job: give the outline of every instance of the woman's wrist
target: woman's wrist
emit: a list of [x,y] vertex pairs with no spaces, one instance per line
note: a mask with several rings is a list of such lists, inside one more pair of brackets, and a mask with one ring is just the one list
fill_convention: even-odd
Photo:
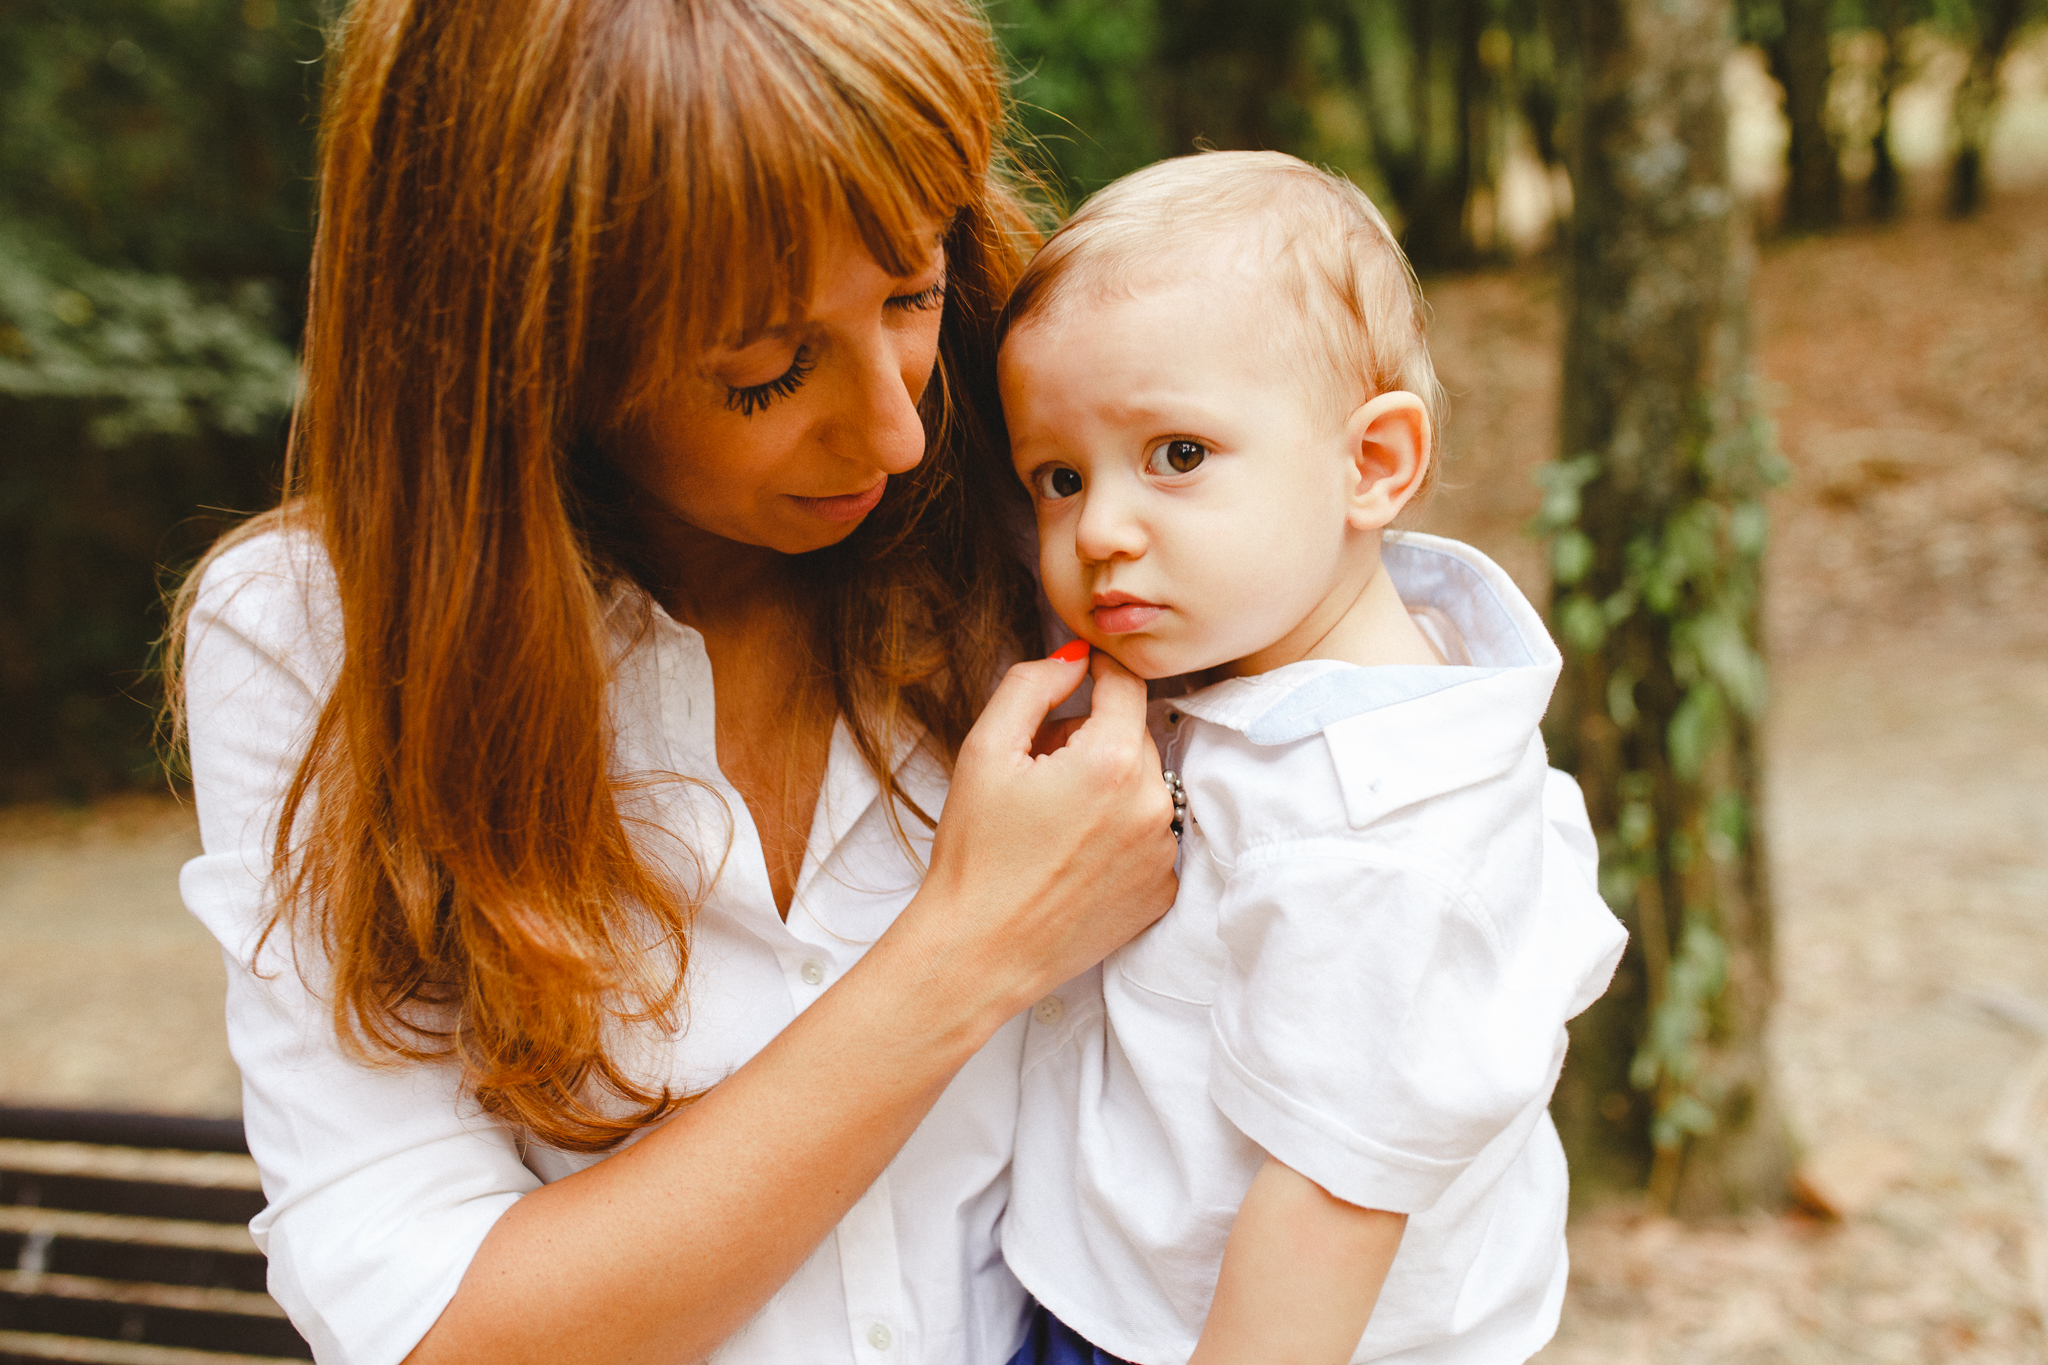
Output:
[[932,1043],[962,1062],[1043,992],[1040,971],[1012,938],[974,932],[974,928],[989,921],[973,902],[971,892],[934,871],[892,928],[870,951],[862,964],[878,978],[878,988],[901,994],[901,1007],[914,1011],[930,1032]]

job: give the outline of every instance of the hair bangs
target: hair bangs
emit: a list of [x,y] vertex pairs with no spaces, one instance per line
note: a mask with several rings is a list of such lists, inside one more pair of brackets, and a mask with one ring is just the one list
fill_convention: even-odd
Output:
[[1001,82],[984,33],[961,7],[927,0],[873,0],[824,6],[800,0],[711,0],[680,6],[665,0],[673,18],[661,51],[644,51],[611,93],[611,133],[590,150],[613,165],[586,167],[606,188],[591,201],[632,206],[612,229],[593,225],[619,249],[598,254],[589,269],[615,278],[591,280],[596,340],[589,357],[595,383],[610,389],[591,405],[615,425],[646,413],[688,356],[749,339],[801,320],[813,291],[819,243],[850,227],[882,269],[906,277],[926,267],[958,212],[985,197],[1001,117]]

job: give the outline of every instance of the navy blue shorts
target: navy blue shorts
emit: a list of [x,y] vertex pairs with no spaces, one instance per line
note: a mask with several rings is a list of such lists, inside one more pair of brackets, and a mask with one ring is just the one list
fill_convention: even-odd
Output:
[[1095,1347],[1041,1306],[1034,1305],[1026,1338],[1008,1365],[1129,1365],[1129,1363]]

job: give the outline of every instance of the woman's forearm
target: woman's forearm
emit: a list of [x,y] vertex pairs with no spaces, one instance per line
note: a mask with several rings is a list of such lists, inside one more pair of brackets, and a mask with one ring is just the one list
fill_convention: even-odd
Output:
[[883,1170],[964,1062],[1014,1010],[1014,1003],[931,960],[931,950],[908,936],[884,940],[753,1059],[658,1131],[615,1156],[522,1198],[499,1220],[479,1250],[450,1305],[408,1359],[408,1365],[479,1361],[544,1363],[697,1360],[757,1313]]
[[1212,1306],[1190,1365],[1342,1365],[1350,1359],[1365,1329],[1405,1229],[1406,1215],[1348,1205],[1270,1156],[1254,1180],[1233,1224]]

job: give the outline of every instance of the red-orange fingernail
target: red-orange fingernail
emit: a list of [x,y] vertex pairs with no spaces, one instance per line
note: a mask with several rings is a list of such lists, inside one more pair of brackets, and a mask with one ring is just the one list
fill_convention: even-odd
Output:
[[1049,657],[1067,663],[1083,661],[1089,654],[1090,645],[1084,640],[1077,639],[1052,652]]

